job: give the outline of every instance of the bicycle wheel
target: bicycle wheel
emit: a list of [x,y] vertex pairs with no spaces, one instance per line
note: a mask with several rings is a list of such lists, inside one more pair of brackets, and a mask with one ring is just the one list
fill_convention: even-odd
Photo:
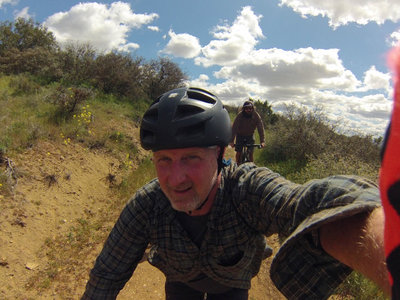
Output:
[[247,147],[243,147],[243,152],[242,150],[241,159],[240,157],[241,161],[240,160],[241,164],[249,161],[249,156],[248,149]]

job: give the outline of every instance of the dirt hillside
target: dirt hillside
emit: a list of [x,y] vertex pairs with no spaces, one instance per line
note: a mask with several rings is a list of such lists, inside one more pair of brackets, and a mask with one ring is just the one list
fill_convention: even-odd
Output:
[[[100,224],[104,233],[101,239],[92,238],[79,249],[72,251],[67,239],[78,240],[78,224],[82,224],[83,220],[100,218],[103,212],[111,207],[116,194],[110,186],[110,166],[117,166],[121,163],[115,157],[100,150],[87,150],[82,145],[73,143],[61,144],[49,142],[41,142],[18,156],[3,158],[0,167],[8,170],[10,183],[13,189],[10,195],[0,195],[0,299],[78,299],[82,293],[91,267],[102,246],[105,237],[115,220],[108,220]],[[139,265],[133,276],[119,295],[118,299],[164,299],[164,275],[145,261]],[[272,299],[284,299],[271,283],[268,274],[270,258],[264,264],[258,276],[253,279],[250,294],[251,300]],[[58,259],[58,265],[54,269],[54,259]],[[276,246],[277,242],[272,238],[271,243]],[[233,157],[231,151],[227,157]],[[60,238],[67,242],[60,243]]]

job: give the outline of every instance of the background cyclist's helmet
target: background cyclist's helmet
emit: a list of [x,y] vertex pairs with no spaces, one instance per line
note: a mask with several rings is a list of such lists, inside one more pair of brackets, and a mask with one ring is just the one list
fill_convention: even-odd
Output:
[[249,100],[247,101],[245,101],[243,105],[243,108],[249,107],[253,108],[254,106],[253,102]]
[[231,126],[229,114],[218,97],[207,91],[199,88],[190,87],[188,88],[180,88],[169,91],[160,96],[156,101],[152,103],[144,115],[141,123],[140,134],[141,145],[144,149],[155,151],[167,149],[194,147],[204,147],[216,145],[223,147],[227,146],[231,139]]

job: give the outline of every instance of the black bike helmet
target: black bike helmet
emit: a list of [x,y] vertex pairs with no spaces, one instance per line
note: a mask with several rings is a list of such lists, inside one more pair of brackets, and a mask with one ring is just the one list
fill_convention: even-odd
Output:
[[244,102],[243,107],[243,108],[248,107],[254,108],[254,105],[252,101],[250,100],[248,100]]
[[152,103],[144,115],[141,123],[140,132],[140,138],[142,147],[147,150],[157,151],[167,149],[194,147],[204,147],[216,145],[223,147],[227,146],[231,139],[231,126],[229,114],[218,97],[207,91],[199,88],[190,87],[188,88],[180,88],[169,91],[160,96],[156,101]]

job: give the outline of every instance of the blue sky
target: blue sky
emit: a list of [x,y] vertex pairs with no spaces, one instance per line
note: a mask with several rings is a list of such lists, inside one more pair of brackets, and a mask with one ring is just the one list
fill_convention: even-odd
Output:
[[88,42],[99,51],[121,50],[126,51],[149,60],[166,56],[178,64],[189,77],[189,84],[208,89],[216,94],[227,104],[239,105],[248,97],[268,101],[277,112],[285,110],[285,105],[294,103],[309,108],[322,107],[328,118],[340,126],[345,132],[355,130],[362,134],[383,135],[388,122],[392,105],[392,88],[391,75],[386,64],[386,54],[400,39],[400,0],[254,0],[250,1],[232,0],[204,0],[200,1],[178,0],[153,0],[81,2],[72,0],[59,1],[51,0],[0,0],[0,21],[13,20],[17,17],[32,18],[52,31],[61,45],[79,42]]

